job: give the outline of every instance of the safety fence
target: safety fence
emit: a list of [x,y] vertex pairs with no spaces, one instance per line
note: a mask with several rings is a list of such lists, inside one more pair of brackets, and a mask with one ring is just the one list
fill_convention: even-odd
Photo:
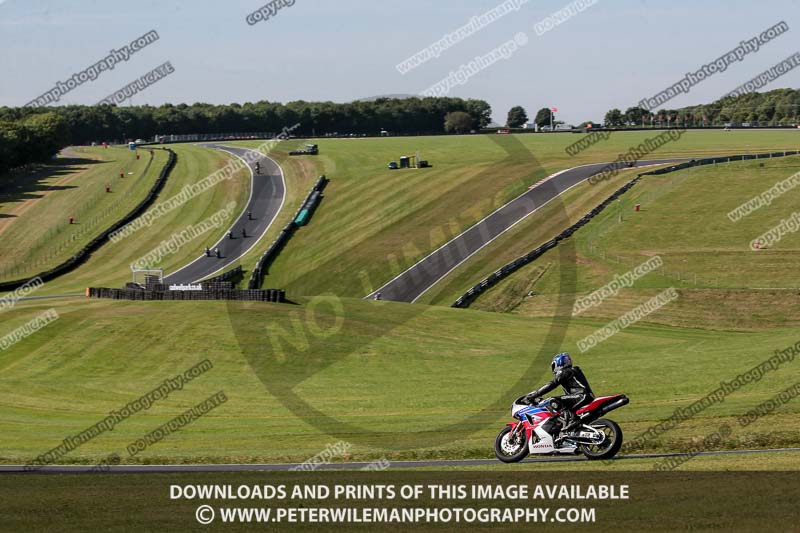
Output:
[[800,155],[800,151],[781,151],[776,152],[757,154],[743,154],[728,156],[722,156],[692,160],[642,173],[619,189],[583,217],[553,238],[525,255],[520,257],[498,269],[471,288],[455,301],[451,306],[455,308],[466,308],[484,292],[511,274],[540,257],[549,250],[557,246],[559,242],[569,237],[601,212],[616,199],[627,192],[631,188],[645,175],[659,175],[699,166],[749,160],[783,157],[795,155]]
[[245,140],[264,139],[270,139],[275,137],[275,133],[265,132],[242,132],[238,133],[217,133],[195,134],[185,134],[155,135],[154,142],[163,144],[168,143],[199,142],[210,141]]
[[248,285],[248,289],[256,289],[261,285],[264,275],[268,268],[275,259],[294,233],[298,227],[307,224],[311,216],[323,198],[322,192],[329,181],[325,175],[320,176],[302,204],[295,214],[293,218],[283,229],[265,252],[259,259],[251,274]]
[[74,255],[60,264],[48,270],[41,272],[30,278],[21,279],[0,283],[0,291],[13,290],[23,285],[31,278],[38,277],[45,282],[72,271],[87,261],[93,252],[100,248],[108,239],[111,234],[117,231],[144,213],[154,202],[165,184],[169,174],[176,164],[177,156],[173,151],[167,148],[157,148],[169,152],[168,160],[145,198],[126,215],[96,237]]

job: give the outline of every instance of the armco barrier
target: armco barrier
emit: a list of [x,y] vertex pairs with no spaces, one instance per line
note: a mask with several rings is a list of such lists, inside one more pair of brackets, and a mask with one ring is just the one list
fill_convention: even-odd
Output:
[[694,160],[642,173],[622,187],[572,225],[560,233],[554,238],[528,253],[505,265],[471,288],[454,302],[450,307],[459,308],[466,308],[481,294],[501,280],[538,258],[547,251],[553,248],[562,240],[567,238],[601,212],[612,202],[631,188],[645,175],[660,175],[693,167],[705,165],[766,158],[800,155],[800,151],[784,151],[762,154],[744,154],[729,156],[724,156]]
[[243,270],[241,264],[233,269],[217,276],[208,279],[203,282],[205,284],[217,282],[230,282],[241,279],[243,274]]
[[298,226],[295,222],[300,214],[305,209],[308,211],[305,219],[306,224],[319,204],[322,198],[322,193],[329,180],[322,174],[318,179],[299,208],[290,221],[283,229],[261,257],[259,259],[251,274],[248,284],[248,289],[255,290],[261,285],[265,271],[272,263],[289,240]]
[[73,270],[88,260],[92,253],[98,249],[104,244],[111,234],[120,229],[144,213],[153,203],[166,182],[168,175],[175,166],[177,155],[169,148],[156,148],[169,152],[168,160],[148,194],[144,199],[125,216],[95,238],[69,259],[53,268],[28,278],[0,283],[0,290],[13,290],[21,286],[34,277],[38,277],[46,282]]

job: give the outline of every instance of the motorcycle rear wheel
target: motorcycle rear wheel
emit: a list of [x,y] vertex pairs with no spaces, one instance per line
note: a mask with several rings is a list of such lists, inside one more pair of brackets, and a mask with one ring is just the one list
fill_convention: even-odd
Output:
[[511,440],[511,434],[512,428],[506,425],[497,436],[495,441],[494,450],[497,458],[504,463],[512,463],[519,462],[527,456],[529,451],[527,442],[524,430],[517,435],[514,441]]
[[602,432],[606,435],[604,442],[597,445],[591,445],[581,444],[581,450],[588,460],[595,460],[608,459],[616,455],[622,446],[623,438],[623,434],[619,425],[612,420],[604,419],[599,419],[587,425]]

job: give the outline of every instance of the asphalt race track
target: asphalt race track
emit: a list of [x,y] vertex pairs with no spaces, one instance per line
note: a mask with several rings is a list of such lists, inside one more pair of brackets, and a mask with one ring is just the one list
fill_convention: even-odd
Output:
[[[402,302],[414,302],[429,289],[454,269],[486,245],[529,215],[574,186],[607,168],[611,163],[597,163],[571,168],[558,173],[532,187],[524,193],[500,208],[423,259],[366,297],[373,298],[380,292],[380,299]],[[687,158],[637,161],[635,166],[640,167],[686,161]]]
[[[243,212],[230,228],[233,232],[233,240],[226,235],[215,243],[207,244],[212,252],[212,257],[202,255],[189,264],[165,277],[165,283],[172,284],[196,282],[211,276],[237,261],[251,249],[265,234],[282,207],[285,196],[285,184],[282,170],[276,162],[260,154],[259,160],[261,168],[261,175],[256,174],[254,163],[249,165],[252,177],[250,198]],[[247,152],[259,153],[247,149],[214,145],[206,145],[206,147],[223,150],[241,158]],[[215,248],[219,248],[221,257],[217,258],[214,253]],[[243,238],[241,231],[245,227],[247,237]],[[252,212],[253,221],[248,219],[248,212]]]
[[[285,464],[190,464],[168,465],[113,465],[107,467],[109,473],[134,473],[215,472],[262,471],[288,471],[303,466],[298,463],[289,463]],[[458,467],[492,465],[501,465],[501,461],[494,459],[465,459],[455,460],[390,461],[389,469]],[[29,471],[22,465],[0,465],[0,474],[84,474],[92,470],[97,471],[97,467],[85,465],[53,465],[38,467]],[[775,449],[731,450],[697,452],[695,456],[741,455],[781,452],[800,452],[800,448],[781,448]],[[314,470],[359,470],[374,464],[369,462],[346,462],[342,463],[316,464]],[[579,462],[588,461],[582,456],[555,456],[523,460],[521,464],[565,462]],[[613,461],[633,459],[656,459],[674,457],[685,457],[686,453],[662,453],[660,454],[636,454],[616,456]],[[514,468],[512,464],[506,468]]]

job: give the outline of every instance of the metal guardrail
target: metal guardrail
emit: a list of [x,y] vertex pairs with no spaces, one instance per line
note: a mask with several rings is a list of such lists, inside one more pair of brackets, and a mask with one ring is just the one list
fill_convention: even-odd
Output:
[[303,225],[307,224],[313,213],[323,198],[322,192],[329,181],[324,174],[318,178],[318,179],[295,214],[283,229],[265,252],[259,259],[251,274],[248,284],[248,289],[257,289],[263,281],[264,273],[269,266],[275,259],[299,226],[298,219],[303,211],[307,210],[302,220]]

